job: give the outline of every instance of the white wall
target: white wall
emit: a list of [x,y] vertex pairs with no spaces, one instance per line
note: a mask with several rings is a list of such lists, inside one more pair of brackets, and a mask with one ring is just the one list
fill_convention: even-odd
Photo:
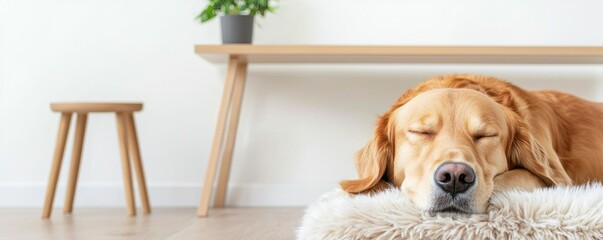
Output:
[[[144,101],[146,110],[137,115],[142,152],[152,203],[157,206],[194,206],[197,202],[209,152],[223,86],[225,67],[208,63],[193,53],[193,45],[199,43],[220,43],[218,21],[199,26],[193,19],[205,1],[131,0],[127,1],[73,0],[0,0],[0,206],[41,206],[59,120],[59,114],[50,112],[48,104],[54,101]],[[387,66],[365,65],[251,65],[244,99],[232,173],[229,203],[233,205],[304,205],[322,193],[336,187],[339,180],[354,177],[353,154],[369,138],[376,116],[386,110],[398,95],[423,79],[439,74],[462,73],[488,74],[509,80],[528,89],[551,88],[570,92],[591,100],[603,100],[603,70],[602,66],[532,65],[391,65]],[[284,0],[278,12],[261,20],[261,28],[256,28],[255,43],[306,44],[357,44],[466,45],[603,45],[603,1],[485,1],[319,0]],[[89,119],[76,206],[124,206],[114,117],[110,115],[92,115]],[[71,148],[67,147],[60,185],[65,182]],[[58,190],[56,205],[61,206],[64,187]]]

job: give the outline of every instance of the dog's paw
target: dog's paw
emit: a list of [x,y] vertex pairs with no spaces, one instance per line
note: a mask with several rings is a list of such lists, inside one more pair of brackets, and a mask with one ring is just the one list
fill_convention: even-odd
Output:
[[498,175],[494,178],[493,191],[494,193],[502,191],[516,190],[531,191],[538,188],[543,188],[547,185],[539,178],[530,172],[524,169],[513,169],[515,170],[508,171]]

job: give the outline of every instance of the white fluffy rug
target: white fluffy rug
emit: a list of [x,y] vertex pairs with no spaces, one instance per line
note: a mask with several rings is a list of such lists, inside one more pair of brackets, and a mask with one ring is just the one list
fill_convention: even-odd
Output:
[[438,215],[432,216],[415,208],[399,189],[393,189],[370,196],[364,195],[351,196],[339,190],[323,195],[320,200],[308,207],[300,227],[297,232],[297,239],[440,239],[603,239],[603,187],[600,183],[585,186],[563,187],[543,189],[532,192],[514,191],[499,193],[491,197],[491,203],[487,214],[450,216]]

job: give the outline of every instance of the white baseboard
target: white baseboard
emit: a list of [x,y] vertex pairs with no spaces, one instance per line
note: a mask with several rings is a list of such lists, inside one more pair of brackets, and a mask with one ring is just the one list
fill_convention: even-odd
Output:
[[[229,186],[227,201],[228,206],[254,207],[275,206],[304,206],[316,200],[321,194],[333,190],[336,186],[301,185],[283,184],[246,184]],[[201,184],[172,183],[174,184],[149,184],[148,189],[152,207],[196,207],[200,200]],[[124,190],[121,184],[79,184],[76,191],[75,207],[121,207],[125,206]],[[46,189],[46,184],[31,183],[33,184],[0,184],[0,207],[42,207]],[[65,193],[65,185],[59,185],[55,196],[54,207],[62,207]],[[137,206],[140,206],[138,195],[136,194]]]

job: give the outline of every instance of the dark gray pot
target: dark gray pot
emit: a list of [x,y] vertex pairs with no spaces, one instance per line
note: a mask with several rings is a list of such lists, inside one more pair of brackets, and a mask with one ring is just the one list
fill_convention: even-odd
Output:
[[221,24],[222,38],[222,42],[226,44],[237,43],[245,43],[247,44],[252,43],[253,31],[254,15],[226,15],[220,17]]

